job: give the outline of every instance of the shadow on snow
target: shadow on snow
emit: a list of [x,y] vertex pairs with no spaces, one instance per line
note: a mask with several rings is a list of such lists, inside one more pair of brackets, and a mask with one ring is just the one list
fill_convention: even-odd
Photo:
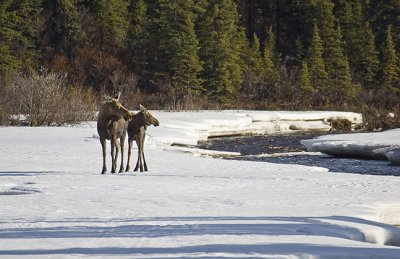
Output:
[[[233,236],[254,235],[272,236],[285,235],[326,237],[346,239],[366,242],[364,234],[356,228],[343,226],[340,222],[349,222],[371,226],[381,227],[393,232],[400,231],[398,228],[375,222],[351,217],[333,216],[331,217],[165,217],[130,219],[67,219],[63,221],[17,221],[21,223],[28,223],[32,224],[39,223],[54,224],[54,227],[4,228],[0,230],[0,239],[26,239],[33,238],[37,239],[52,238],[150,238],[184,236],[203,236],[208,235],[221,236],[221,240],[227,235]],[[63,254],[97,254],[101,255],[116,254],[141,254],[145,255],[158,254],[213,253],[262,253],[317,253],[326,251],[343,254],[369,254],[374,253],[379,254],[380,248],[352,247],[342,247],[301,243],[288,244],[284,243],[277,244],[214,244],[193,246],[136,248],[132,247],[102,247],[92,248],[78,247],[62,249],[37,249],[15,250],[0,250],[0,255],[40,255]],[[400,249],[392,248],[383,248],[386,256],[393,254],[393,258],[400,258]],[[82,226],[82,223],[90,224],[118,224],[118,226]],[[59,226],[67,223],[69,226]]]

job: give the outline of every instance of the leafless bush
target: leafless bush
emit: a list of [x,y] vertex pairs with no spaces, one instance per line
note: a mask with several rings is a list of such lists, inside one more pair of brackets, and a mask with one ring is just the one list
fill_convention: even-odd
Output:
[[38,74],[34,74],[29,76],[20,74],[15,76],[12,80],[9,88],[8,93],[14,104],[12,110],[14,114],[22,114],[26,115],[31,126],[50,125],[56,125],[58,126],[69,123],[74,123],[85,120],[92,119],[94,112],[94,103],[83,91],[76,88],[68,87],[65,74],[50,72],[43,70]]

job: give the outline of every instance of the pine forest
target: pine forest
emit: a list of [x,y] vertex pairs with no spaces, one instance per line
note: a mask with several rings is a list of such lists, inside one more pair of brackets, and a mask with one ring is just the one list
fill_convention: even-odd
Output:
[[31,125],[59,124],[87,119],[87,112],[95,107],[105,93],[109,95],[121,92],[124,104],[133,109],[141,103],[152,109],[259,109],[282,110],[340,110],[361,112],[366,116],[383,117],[390,113],[400,114],[400,0],[96,0],[0,0],[0,124],[7,125],[11,114],[27,114],[32,117]]

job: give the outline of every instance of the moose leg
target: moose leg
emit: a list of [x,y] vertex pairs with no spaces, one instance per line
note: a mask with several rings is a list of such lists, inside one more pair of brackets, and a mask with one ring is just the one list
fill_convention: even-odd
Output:
[[138,140],[136,140],[137,145],[138,149],[138,156],[136,165],[134,170],[135,172],[138,171],[139,167],[143,167],[141,165],[141,148],[140,141]]
[[113,137],[111,139],[111,150],[112,164],[112,168],[111,173],[116,173],[116,159],[118,151],[116,149],[116,139],[117,138]]
[[144,170],[147,171],[148,171],[148,170],[144,154],[144,145],[145,135],[143,135],[141,146],[141,151],[143,160]]
[[126,168],[125,172],[128,172],[130,169],[130,160],[131,154],[132,140],[128,138],[128,156],[127,161]]
[[121,162],[120,166],[119,173],[123,173],[124,169],[124,148],[125,136],[124,136],[120,138],[120,142],[121,158]]
[[144,171],[148,171],[148,169],[145,158],[144,151],[142,151],[142,155],[144,168]]
[[120,149],[120,144],[118,139],[116,138],[114,142],[115,144],[115,152],[114,167],[114,173],[116,173],[116,169],[117,165],[118,157]]
[[101,174],[106,174],[107,170],[106,163],[106,139],[104,138],[100,138],[100,140],[102,147],[103,164],[103,166]]

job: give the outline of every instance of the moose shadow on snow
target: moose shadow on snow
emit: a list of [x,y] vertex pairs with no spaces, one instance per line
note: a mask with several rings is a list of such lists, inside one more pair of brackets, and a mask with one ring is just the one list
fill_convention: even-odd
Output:
[[[265,236],[268,242],[268,236],[284,235],[289,236],[308,236],[337,238],[365,241],[365,235],[357,229],[349,226],[336,225],[334,221],[362,224],[370,226],[389,228],[392,232],[400,231],[400,229],[376,222],[351,217],[337,216],[329,217],[178,217],[146,218],[134,220],[128,219],[111,219],[107,220],[91,219],[72,219],[64,221],[31,221],[25,222],[32,224],[39,223],[54,224],[54,227],[6,228],[0,229],[0,239],[17,239],[98,238],[154,238],[163,237],[206,236],[210,235],[217,236],[227,236],[260,235]],[[251,244],[221,244],[222,242],[213,244],[190,246],[164,247],[97,247],[93,248],[85,247],[76,247],[61,249],[28,249],[0,250],[0,255],[45,255],[68,254],[99,255],[127,255],[132,254],[166,256],[171,254],[179,258],[179,254],[196,253],[236,253],[254,255],[254,253],[264,254],[289,253],[323,253],[329,249],[329,253],[350,254],[377,254],[384,249],[385,253],[391,255],[395,258],[400,258],[400,249],[389,248],[345,247],[319,245],[303,243]],[[82,226],[82,223],[93,224],[106,224],[110,222],[117,222],[119,226]],[[70,226],[61,226],[64,224],[70,224]],[[208,256],[200,258],[213,258]],[[157,226],[156,222],[161,222]]]

